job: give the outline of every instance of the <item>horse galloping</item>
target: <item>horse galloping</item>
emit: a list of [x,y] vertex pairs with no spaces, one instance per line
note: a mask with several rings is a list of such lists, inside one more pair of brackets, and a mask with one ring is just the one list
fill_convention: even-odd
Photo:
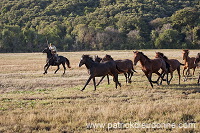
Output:
[[92,79],[93,79],[94,89],[95,90],[96,90],[96,86],[95,77],[98,77],[105,76],[109,74],[109,75],[113,76],[115,84],[115,88],[117,89],[117,85],[119,85],[121,88],[121,85],[118,80],[118,71],[120,71],[117,67],[116,63],[113,61],[104,62],[100,63],[96,62],[88,55],[82,55],[82,57],[80,61],[79,66],[80,67],[85,64],[86,68],[87,68],[90,75],[90,76],[87,81],[85,85],[81,91],[83,91],[90,81]]
[[[193,76],[197,65],[195,63],[195,57],[189,57],[189,50],[183,50],[183,57],[184,63],[183,76],[185,77],[184,80],[185,81],[186,81],[188,76],[189,76],[189,73],[190,69],[193,69]],[[185,75],[185,71],[186,69],[186,73]]]
[[170,65],[169,72],[171,75],[171,77],[169,81],[168,82],[170,83],[173,77],[173,73],[176,69],[179,77],[179,85],[180,83],[180,77],[181,79],[180,70],[180,65],[185,65],[181,63],[176,59],[168,59],[164,54],[160,52],[156,52],[156,56],[154,57],[159,58],[161,58]]
[[119,69],[124,71],[122,72],[117,73],[119,74],[123,73],[124,74],[126,79],[126,83],[131,83],[131,79],[133,75],[134,72],[136,72],[133,67],[133,63],[132,61],[128,59],[120,60],[115,60],[110,56],[112,55],[108,55],[106,54],[104,58],[103,56],[102,62],[114,60],[116,63],[118,67],[119,68],[121,68]]
[[42,53],[46,53],[47,54],[46,65],[44,67],[44,73],[42,74],[47,74],[47,71],[50,66],[57,66],[57,68],[55,72],[54,73],[54,74],[61,68],[59,67],[61,63],[64,69],[63,75],[65,74],[66,66],[65,68],[65,63],[66,63],[68,68],[71,68],[69,60],[65,57],[61,56],[58,56],[59,58],[58,62],[56,62],[53,54],[52,54],[50,49],[49,48],[45,48],[42,52]]
[[[140,61],[142,68],[142,70],[146,76],[151,85],[152,89],[153,88],[153,84],[151,83],[156,83],[158,84],[159,79],[163,80],[164,74],[167,74],[167,80],[166,80],[168,84],[168,72],[167,68],[168,69],[164,60],[159,58],[151,59],[149,59],[145,54],[144,56],[143,52],[135,51],[133,51],[134,55],[134,65],[136,65],[138,61]],[[155,73],[160,77],[156,80],[158,81],[152,81],[152,74]],[[162,73],[159,73],[159,70],[162,69]]]
[[[100,63],[102,60],[102,58],[97,55],[96,54],[94,58],[95,62],[96,62]],[[96,86],[98,86],[102,80],[103,80],[105,76],[104,76],[100,79],[99,83],[96,84]],[[109,77],[109,75],[106,75],[107,77],[108,86],[110,84]]]

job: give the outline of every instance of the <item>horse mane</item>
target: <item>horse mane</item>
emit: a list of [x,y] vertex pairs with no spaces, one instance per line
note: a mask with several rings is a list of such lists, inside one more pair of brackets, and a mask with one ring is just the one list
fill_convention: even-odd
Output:
[[149,58],[142,52],[137,52],[143,55],[147,60],[150,60],[150,58]]

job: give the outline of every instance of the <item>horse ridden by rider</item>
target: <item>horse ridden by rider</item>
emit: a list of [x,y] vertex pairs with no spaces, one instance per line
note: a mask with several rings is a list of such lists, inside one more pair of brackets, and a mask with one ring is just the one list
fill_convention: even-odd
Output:
[[56,50],[55,44],[54,46],[51,42],[49,45],[49,51],[50,49],[53,56],[52,57],[55,61],[57,64],[59,62],[59,58],[57,52],[57,48]]
[[63,56],[58,56],[57,51],[55,46],[50,43],[50,45],[42,51],[42,52],[47,54],[46,65],[44,67],[44,73],[42,74],[46,74],[49,67],[52,66],[57,66],[57,70],[53,73],[55,73],[60,69],[59,65],[60,67],[61,63],[64,69],[64,73],[62,74],[65,74],[65,69],[66,71],[65,63],[69,69],[70,68],[71,68],[69,60],[65,57]]

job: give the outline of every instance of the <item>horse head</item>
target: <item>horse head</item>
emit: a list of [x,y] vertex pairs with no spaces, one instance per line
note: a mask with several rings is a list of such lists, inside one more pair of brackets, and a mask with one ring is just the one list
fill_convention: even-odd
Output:
[[133,51],[134,55],[134,64],[135,66],[140,59],[141,55],[142,52],[137,51]]
[[51,50],[47,47],[41,52],[44,53],[51,53]]
[[95,62],[101,62],[102,60],[102,58],[101,58],[97,55],[96,54],[94,58]]
[[184,60],[188,57],[189,53],[189,50],[187,49],[185,50],[183,50],[183,60]]
[[103,61],[108,61],[115,60],[110,56],[112,55],[107,55],[107,54],[103,57],[102,61],[105,62]]
[[80,67],[85,64],[89,61],[93,61],[93,59],[88,55],[82,55],[82,56],[79,63],[79,67]]
[[155,58],[161,58],[165,60],[168,60],[168,57],[166,56],[161,52],[156,52],[156,54]]
[[155,58],[163,58],[164,54],[160,52],[156,52],[156,54]]

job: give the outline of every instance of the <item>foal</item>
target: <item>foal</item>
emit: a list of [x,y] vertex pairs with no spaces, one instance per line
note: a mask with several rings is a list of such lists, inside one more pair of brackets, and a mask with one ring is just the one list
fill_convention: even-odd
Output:
[[115,62],[113,61],[109,61],[104,63],[100,63],[96,62],[88,55],[82,55],[82,57],[80,61],[79,66],[80,67],[85,64],[85,65],[88,70],[88,74],[89,72],[90,76],[85,85],[81,91],[83,91],[90,81],[92,79],[93,79],[94,89],[95,91],[96,89],[95,77],[107,76],[106,75],[108,74],[114,77],[115,85],[115,87],[116,89],[118,84],[121,88],[121,85],[118,80],[118,72],[116,71],[120,71],[117,67]]
[[[152,88],[153,88],[153,84],[151,83],[157,83],[158,85],[159,78],[162,78],[163,81],[164,74],[167,74],[167,83],[168,81],[168,72],[165,61],[164,60],[159,58],[151,59],[150,59],[145,55],[141,52],[136,51],[132,52],[134,53],[134,65],[136,65],[139,60],[142,66],[142,70],[145,74],[147,78],[150,83]],[[152,73],[156,73],[159,77],[157,81],[152,81]],[[162,69],[162,73],[161,74],[158,72],[161,68]]]
[[180,77],[181,79],[180,70],[180,65],[185,65],[181,63],[177,60],[175,59],[168,59],[164,54],[160,52],[156,52],[156,56],[154,57],[159,58],[161,58],[170,65],[169,72],[171,75],[171,77],[169,81],[168,82],[170,83],[173,77],[173,73],[176,69],[179,77],[179,85],[180,83]]
[[[193,69],[193,76],[197,65],[195,63],[195,57],[189,57],[189,50],[183,50],[183,57],[184,63],[183,76],[185,77],[184,80],[185,81],[186,81],[188,76],[189,76],[189,70],[192,69]],[[185,75],[184,71],[185,72],[186,69],[186,75]]]

